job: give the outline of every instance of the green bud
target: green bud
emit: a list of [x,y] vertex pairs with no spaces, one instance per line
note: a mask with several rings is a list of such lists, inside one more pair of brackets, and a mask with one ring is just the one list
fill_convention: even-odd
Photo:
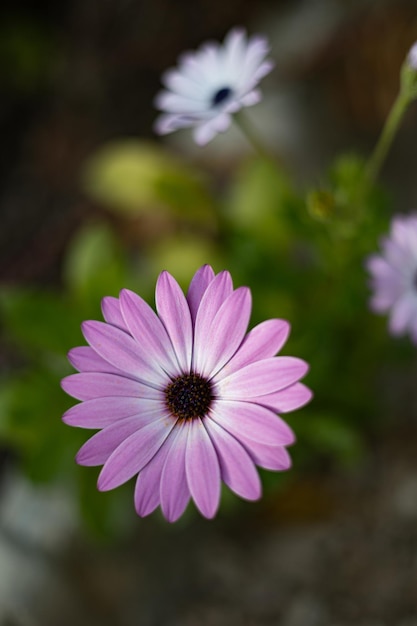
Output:
[[309,212],[312,217],[320,221],[328,221],[334,217],[336,209],[336,201],[333,192],[325,189],[316,189],[308,193],[307,200],[307,207]]

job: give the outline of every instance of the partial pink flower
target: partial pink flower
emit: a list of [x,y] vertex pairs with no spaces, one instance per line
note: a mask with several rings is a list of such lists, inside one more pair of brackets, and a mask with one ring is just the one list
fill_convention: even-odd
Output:
[[191,497],[204,517],[213,518],[219,506],[221,479],[235,493],[248,500],[257,500],[261,494],[261,483],[254,464],[273,470],[285,470],[291,466],[286,447],[294,442],[293,431],[278,414],[299,408],[311,399],[311,391],[299,381],[307,372],[308,366],[303,360],[288,356],[274,356],[281,348],[289,335],[289,323],[279,319],[265,321],[246,333],[251,311],[251,293],[247,287],[233,288],[231,276],[226,270],[215,275],[211,267],[206,265],[196,271],[186,297],[174,279],[166,270],[160,274],[156,287],[156,314],[148,304],[131,290],[122,290],[119,298],[105,297],[101,303],[105,322],[89,321],[83,323],[82,330],[89,345],[70,350],[69,360],[79,373],[68,376],[62,382],[63,389],[81,402],[67,411],[62,418],[67,425],[98,430],[79,450],[76,459],[79,464],[89,466],[103,465],[98,481],[98,488],[103,491],[113,489],[137,475],[134,499],[138,516],[146,516],[160,506],[167,520],[173,522],[181,516]]
[[394,335],[402,335],[408,332],[413,342],[417,344],[417,213],[409,215],[398,215],[393,218],[389,235],[381,240],[382,254],[373,254],[366,260],[366,265],[371,277],[371,287],[373,292],[370,302],[371,309],[377,313],[389,313],[389,330]]
[[197,51],[183,54],[179,60],[178,67],[167,71],[161,78],[166,89],[157,95],[155,105],[163,114],[156,119],[155,129],[158,134],[166,134],[182,128],[194,127],[194,138],[197,144],[204,145],[213,139],[216,134],[226,131],[230,124],[232,115],[243,107],[252,106],[260,101],[261,94],[257,86],[261,79],[273,69],[273,62],[265,59],[270,49],[265,37],[255,36],[248,39],[244,30],[236,28],[229,32],[223,44],[209,42],[200,47]]
[[408,53],[407,59],[409,64],[413,70],[417,71],[417,42],[411,46],[411,47]]

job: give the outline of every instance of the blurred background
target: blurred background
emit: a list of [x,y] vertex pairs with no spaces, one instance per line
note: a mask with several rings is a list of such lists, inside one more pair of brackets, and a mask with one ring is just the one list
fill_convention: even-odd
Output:
[[[392,215],[416,210],[417,103],[408,110],[377,185],[358,200],[355,194],[365,158],[370,154],[398,89],[399,70],[411,44],[417,39],[417,5],[415,0],[228,0],[176,0],[69,0],[35,3],[5,0],[0,11],[0,113],[2,125],[2,155],[0,169],[0,626],[115,626],[417,626],[417,408],[415,347],[406,339],[392,339],[387,335],[386,320],[369,313],[365,257],[376,249]],[[65,357],[69,348],[84,344],[79,326],[82,319],[101,319],[100,299],[129,286],[151,302],[157,273],[166,268],[186,287],[197,268],[205,262],[231,271],[237,285],[250,285],[254,298],[253,324],[272,316],[289,319],[293,332],[284,352],[307,359],[312,369],[305,381],[316,394],[311,405],[285,417],[297,434],[292,471],[281,474],[262,472],[264,496],[258,503],[241,502],[225,489],[218,518],[208,523],[190,506],[181,521],[169,526],[158,512],[143,521],[134,514],[132,483],[110,494],[96,492],[97,468],[78,468],[73,457],[88,433],[62,425],[61,414],[74,402],[61,391],[58,381],[72,371]],[[162,139],[151,132],[156,113],[153,104],[163,70],[175,65],[179,53],[210,39],[220,40],[235,24],[268,36],[276,69],[262,82],[263,102],[247,112],[276,161],[260,160],[235,127],[203,149],[194,145],[188,130]],[[337,208],[312,204],[312,192],[327,192],[337,199]]]

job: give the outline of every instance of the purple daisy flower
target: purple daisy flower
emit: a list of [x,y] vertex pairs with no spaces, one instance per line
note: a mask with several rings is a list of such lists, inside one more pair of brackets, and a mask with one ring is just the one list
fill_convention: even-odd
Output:
[[260,101],[262,95],[257,87],[260,80],[273,69],[273,62],[265,59],[270,49],[265,38],[257,36],[247,39],[244,30],[236,28],[230,31],[222,45],[215,42],[208,42],[195,52],[183,54],[180,58],[178,68],[169,70],[161,77],[166,89],[156,96],[156,107],[164,113],[156,120],[155,129],[158,134],[167,134],[184,127],[194,127],[194,140],[200,145],[208,144],[216,134],[226,131],[231,121],[231,114],[235,113],[243,107],[252,106]]
[[406,216],[398,215],[393,218],[389,236],[381,240],[382,255],[373,254],[367,259],[366,266],[371,275],[371,285],[373,293],[370,303],[372,310],[378,313],[390,312],[389,329],[393,335],[401,335],[409,332],[413,342],[417,344],[417,213]]
[[134,499],[137,515],[146,516],[160,506],[165,517],[172,522],[181,516],[191,497],[204,517],[213,518],[219,505],[221,481],[242,498],[253,500],[260,498],[261,486],[255,464],[274,470],[284,470],[290,467],[290,459],[285,447],[294,441],[292,429],[276,414],[294,410],[311,399],[311,391],[298,381],[307,371],[308,365],[300,359],[287,356],[275,357],[289,335],[289,323],[279,319],[265,321],[246,333],[251,311],[251,294],[247,287],[233,288],[231,276],[226,270],[215,275],[211,267],[206,265],[196,271],[186,297],[174,279],[166,270],[160,274],[156,287],[156,313],[144,300],[129,290],[122,290],[119,298],[105,297],[101,303],[105,322],[89,321],[83,323],[82,329],[89,346],[75,348],[69,352],[69,360],[80,373],[66,377],[61,383],[65,391],[82,402],[69,409],[62,418],[67,425],[100,430],[79,449],[76,459],[79,464],[89,466],[103,465],[98,481],[98,488],[103,491],[113,489],[137,475]]

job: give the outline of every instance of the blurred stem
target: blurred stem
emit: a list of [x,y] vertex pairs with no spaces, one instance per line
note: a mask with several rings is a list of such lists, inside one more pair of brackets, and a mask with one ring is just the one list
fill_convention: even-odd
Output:
[[384,126],[379,139],[371,156],[367,163],[366,172],[367,179],[370,183],[374,183],[380,172],[383,163],[391,146],[401,121],[407,108],[410,103],[410,98],[408,94],[400,91],[391,109]]
[[260,138],[257,132],[249,121],[247,116],[241,111],[240,111],[235,114],[233,118],[236,124],[240,129],[242,133],[258,154],[261,157],[265,159],[272,160],[272,157],[268,150]]

